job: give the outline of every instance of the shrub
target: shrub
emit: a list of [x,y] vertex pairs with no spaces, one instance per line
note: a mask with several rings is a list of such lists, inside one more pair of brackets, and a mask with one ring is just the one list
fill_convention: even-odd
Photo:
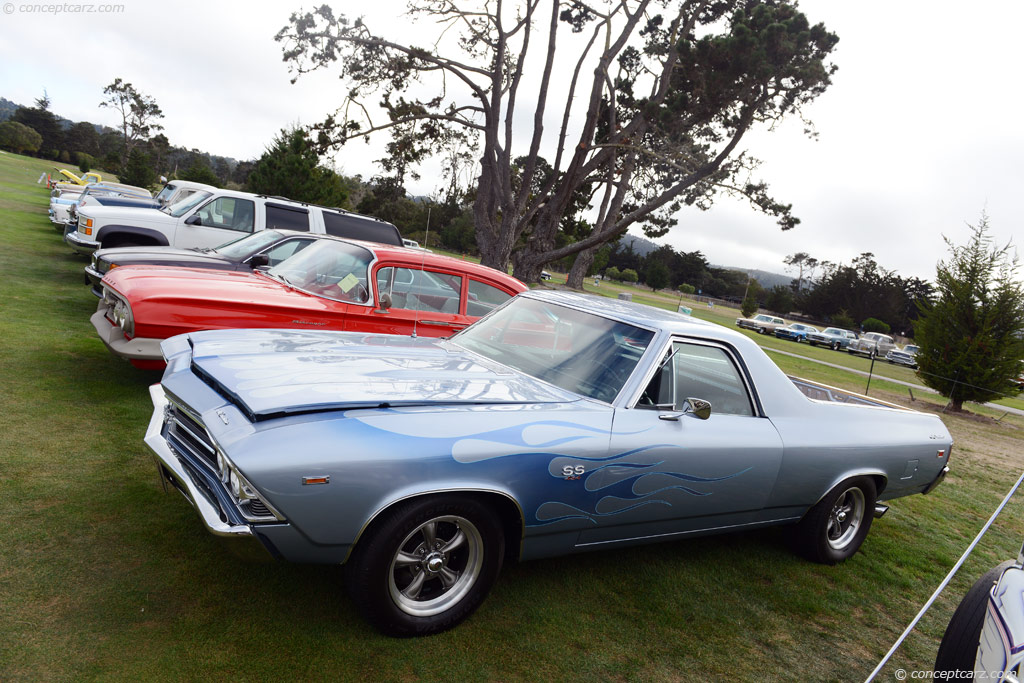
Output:
[[620,275],[621,280],[628,283],[634,283],[638,282],[638,276],[637,272],[633,269],[624,269]]
[[872,317],[864,320],[862,323],[862,327],[865,332],[876,332],[886,334],[890,333],[890,326],[886,323],[878,319]]
[[93,157],[91,155],[81,152],[76,152],[76,162],[80,171],[83,173],[88,173],[92,168],[94,161]]
[[759,307],[758,302],[754,296],[749,296],[744,299],[741,305],[741,312],[744,317],[749,317],[757,311]]
[[687,283],[679,284],[678,291],[684,294],[691,294],[695,293],[696,289],[693,285]]

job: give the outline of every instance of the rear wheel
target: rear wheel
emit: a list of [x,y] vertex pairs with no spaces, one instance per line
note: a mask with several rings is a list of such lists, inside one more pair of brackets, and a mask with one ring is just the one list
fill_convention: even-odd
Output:
[[834,341],[831,346],[832,350],[837,351],[841,350],[841,345],[839,341]]
[[346,582],[353,601],[366,619],[385,634],[404,637],[437,633],[454,627],[475,611],[489,592],[499,572],[504,551],[503,529],[494,514],[479,501],[466,497],[430,497],[399,504],[363,535],[346,566]]
[[849,558],[859,549],[871,526],[876,498],[876,486],[870,477],[862,476],[846,480],[831,490],[821,501],[811,508],[795,529],[793,539],[795,550],[810,560],[824,564],[836,564]]

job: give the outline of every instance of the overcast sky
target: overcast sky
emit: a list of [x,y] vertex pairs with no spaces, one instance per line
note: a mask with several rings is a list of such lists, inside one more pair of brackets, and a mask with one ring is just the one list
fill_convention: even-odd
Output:
[[[1016,201],[1024,186],[1024,135],[1021,124],[1021,61],[1017,39],[1024,20],[1024,3],[984,0],[974,3],[861,0],[802,0],[801,7],[812,22],[822,22],[841,38],[833,58],[839,68],[831,88],[806,111],[818,130],[818,140],[807,140],[798,121],[746,139],[746,147],[765,162],[760,172],[779,199],[791,203],[803,223],[787,233],[743,203],[722,201],[710,212],[688,210],[678,216],[679,224],[662,240],[683,251],[701,250],[712,263],[784,272],[782,259],[801,250],[821,260],[848,262],[864,251],[873,252],[880,265],[904,275],[933,279],[936,262],[948,253],[942,235],[963,244],[972,224],[986,211],[998,240],[1024,241],[1024,219]],[[0,16],[0,95],[29,106],[46,89],[58,116],[116,126],[114,111],[99,108],[103,87],[119,76],[155,99],[164,112],[163,126],[172,144],[241,159],[257,158],[281,127],[318,122],[340,103],[341,86],[333,73],[306,75],[293,86],[274,36],[295,9],[313,6],[275,2],[234,3],[181,1],[168,4],[121,0],[122,12],[71,12],[90,5],[67,4],[59,14],[16,1],[4,4]],[[337,4],[336,12],[363,10],[371,27],[386,26],[389,37],[414,39],[425,32],[405,18],[403,1]],[[368,177],[378,171],[372,161],[382,155],[379,145],[350,144],[334,159],[343,173]],[[408,187],[415,194],[432,194],[437,188],[437,170],[427,168],[423,180]]]

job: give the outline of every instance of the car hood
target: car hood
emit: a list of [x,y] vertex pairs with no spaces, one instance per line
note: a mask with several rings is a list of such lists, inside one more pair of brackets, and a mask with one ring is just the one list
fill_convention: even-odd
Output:
[[110,195],[92,197],[87,201],[86,206],[95,206],[97,203],[99,206],[116,207],[159,208],[161,204],[156,200],[148,198]]
[[123,247],[125,248],[106,249],[96,252],[97,257],[120,266],[145,264],[150,265],[206,267],[232,267],[235,263],[221,254],[212,250],[208,251],[163,247],[155,249],[151,247]]
[[353,333],[311,332],[288,330],[223,330],[192,333],[171,338],[162,345],[172,373],[183,368],[179,364],[189,357],[192,371],[255,420],[292,414],[336,410],[395,408],[404,406],[561,403],[581,400],[579,396],[473,354],[445,340]]
[[218,310],[239,314],[243,311],[269,311],[285,309],[292,312],[333,317],[344,314],[346,304],[310,294],[288,286],[270,277],[245,271],[205,269],[184,267],[168,267],[148,264],[112,269],[105,275],[104,282],[127,298],[133,307],[140,306],[180,305],[186,310],[202,310],[204,314]]

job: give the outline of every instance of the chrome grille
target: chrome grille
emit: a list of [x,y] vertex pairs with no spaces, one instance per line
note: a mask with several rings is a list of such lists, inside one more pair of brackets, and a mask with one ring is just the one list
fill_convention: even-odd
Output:
[[212,441],[199,418],[173,402],[169,402],[166,421],[166,437],[174,447],[196,457],[209,466],[212,472],[218,472],[216,451]]

